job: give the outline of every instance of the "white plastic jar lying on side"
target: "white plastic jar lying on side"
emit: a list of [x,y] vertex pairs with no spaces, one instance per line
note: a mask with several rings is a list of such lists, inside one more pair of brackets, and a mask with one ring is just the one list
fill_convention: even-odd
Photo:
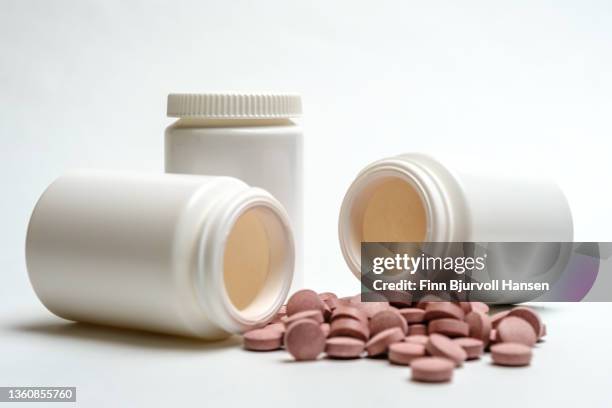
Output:
[[293,239],[287,215],[280,203],[264,190],[251,187],[235,178],[121,172],[79,171],[64,175],[50,185],[38,201],[30,220],[26,245],[26,261],[30,279],[37,296],[51,312],[65,319],[210,339],[217,339],[255,327],[271,319],[283,303],[289,291],[294,265]]
[[302,213],[303,187],[303,140],[301,128],[291,119],[302,115],[301,99],[298,95],[286,94],[169,94],[168,99],[167,116],[179,118],[165,131],[165,170],[169,173],[204,174],[235,177],[253,186],[265,189],[281,202],[287,211],[292,224],[296,245],[296,267],[294,278],[293,290],[299,289],[303,283],[302,260],[302,231],[303,217]]
[[361,171],[348,189],[342,204],[339,219],[339,235],[341,250],[348,265],[355,276],[360,277],[360,242],[571,242],[573,238],[573,224],[570,208],[562,191],[552,180],[539,177],[536,173],[520,172],[515,168],[485,164],[480,161],[462,161],[455,158],[442,162],[424,154],[412,153],[383,159],[370,164]]

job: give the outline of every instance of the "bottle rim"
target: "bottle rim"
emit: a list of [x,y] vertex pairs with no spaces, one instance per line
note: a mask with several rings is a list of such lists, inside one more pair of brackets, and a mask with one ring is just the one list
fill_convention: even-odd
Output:
[[339,218],[338,229],[340,245],[343,256],[352,273],[359,279],[361,275],[361,245],[360,234],[356,232],[355,219],[359,209],[365,191],[377,183],[392,178],[398,178],[410,185],[417,193],[421,199],[424,207],[427,227],[426,231],[425,242],[453,242],[461,231],[458,221],[458,211],[460,207],[451,203],[461,201],[461,197],[456,197],[456,191],[451,186],[449,175],[439,163],[428,156],[419,154],[408,154],[382,159],[367,166],[359,173],[348,189],[342,203]]
[[[210,220],[215,222],[205,223],[201,232],[197,253],[195,285],[199,300],[208,319],[229,333],[239,333],[261,325],[270,320],[281,307],[288,295],[293,277],[295,258],[294,240],[288,216],[284,208],[277,200],[264,190],[251,187],[225,200],[220,200],[212,211]],[[224,256],[228,237],[241,216],[251,210],[261,211],[263,223],[269,240],[271,261],[265,283],[253,301],[247,308],[240,309],[232,302],[224,280]]]

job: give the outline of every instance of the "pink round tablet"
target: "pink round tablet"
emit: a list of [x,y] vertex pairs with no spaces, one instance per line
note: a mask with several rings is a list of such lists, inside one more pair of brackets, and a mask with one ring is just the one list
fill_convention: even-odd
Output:
[[491,346],[491,353],[493,362],[498,365],[511,366],[524,366],[529,365],[532,358],[532,351],[531,347],[518,343],[502,343]]
[[369,322],[370,336],[373,336],[389,328],[398,327],[405,333],[407,332],[408,326],[406,322],[396,309],[388,308],[377,313],[371,318]]
[[319,323],[309,319],[303,319],[292,324],[288,327],[285,333],[284,340],[285,347],[290,354],[298,361],[314,360],[325,350],[325,337]]
[[347,359],[360,358],[365,348],[365,342],[351,337],[334,337],[326,340],[326,344],[325,351],[328,357],[336,359]]
[[292,323],[299,320],[306,319],[310,319],[315,321],[318,323],[323,323],[324,321],[321,311],[315,310],[306,310],[299,312],[295,313],[282,319],[283,323],[288,327]]
[[308,289],[305,289],[295,292],[289,299],[286,307],[287,315],[291,316],[297,313],[309,310],[316,310],[324,313],[325,309],[325,305],[316,292]]
[[330,326],[330,330],[329,337],[351,337],[359,339],[363,341],[367,341],[369,337],[369,331],[368,326],[364,323],[356,319],[340,317],[333,319]]
[[449,359],[459,366],[467,359],[467,354],[461,346],[449,338],[440,334],[434,333],[429,336],[429,341],[426,347],[428,353],[432,355]]
[[341,305],[341,303],[337,296],[333,293],[329,292],[319,293],[319,297],[329,308],[329,309],[333,311],[337,306]]
[[520,343],[532,347],[537,343],[537,336],[531,324],[530,324],[524,319],[514,316],[508,316],[501,321],[497,327],[497,337],[500,342],[504,343],[508,342],[513,343]]
[[439,333],[449,337],[464,337],[468,336],[469,332],[469,327],[467,323],[463,321],[452,318],[443,318],[430,321],[428,327],[428,334]]
[[404,342],[425,345],[427,344],[429,340],[428,336],[424,335],[410,335],[406,337],[405,336]]
[[426,305],[425,311],[424,320],[428,321],[437,319],[446,318],[452,318],[462,320],[465,314],[461,307],[453,303],[449,302],[431,302]]
[[423,324],[411,324],[413,325],[409,325],[408,332],[407,334],[411,336],[414,335],[427,335],[427,326]]
[[541,337],[540,335],[543,329],[543,324],[537,312],[530,308],[521,306],[522,307],[516,307],[511,310],[507,316],[515,316],[523,319],[529,323],[532,327],[538,338]]
[[412,381],[429,382],[447,382],[451,380],[455,366],[454,362],[445,358],[437,357],[424,357],[413,360],[411,364]]
[[421,344],[401,342],[391,344],[388,348],[388,357],[389,361],[395,364],[402,365],[408,365],[414,360],[421,357],[425,356],[425,346]]
[[404,336],[404,332],[399,328],[395,327],[383,331],[374,336],[367,342],[366,347],[367,352],[369,356],[377,356],[385,353],[391,344],[399,342],[403,342]]
[[337,318],[352,318],[358,320],[366,325],[368,322],[368,317],[364,312],[353,306],[338,306],[333,312],[331,316],[332,321]]
[[423,309],[415,308],[404,308],[399,310],[399,312],[404,318],[408,324],[422,323],[424,320],[425,311]]
[[506,317],[507,317],[510,312],[509,310],[505,311],[499,312],[491,316],[491,320],[492,328],[496,329],[499,323]]
[[243,337],[244,345],[243,343],[245,349],[253,351],[270,351],[280,349],[282,344],[283,332],[275,329],[262,328],[248,331],[244,333]]
[[278,330],[284,333],[285,329],[285,325],[282,323],[271,323],[267,325],[263,328],[270,330]]
[[467,355],[467,360],[478,359],[484,352],[484,348],[485,346],[483,341],[479,339],[468,337],[460,337],[462,338],[457,338],[452,341],[461,346]]
[[481,340],[486,345],[490,342],[490,333],[492,328],[491,321],[488,315],[477,311],[474,311],[467,314],[464,320],[468,325],[469,331],[468,333],[469,337],[475,338]]

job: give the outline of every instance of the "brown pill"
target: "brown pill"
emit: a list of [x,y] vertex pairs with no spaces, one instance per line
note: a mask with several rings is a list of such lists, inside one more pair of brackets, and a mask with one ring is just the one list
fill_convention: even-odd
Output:
[[516,307],[509,311],[508,316],[515,316],[523,319],[529,323],[532,327],[538,338],[541,337],[540,335],[543,329],[543,324],[537,312],[530,308],[526,307]]
[[351,337],[334,337],[326,340],[326,344],[325,351],[328,357],[336,359],[347,359],[360,358],[365,348],[365,342]]
[[448,318],[452,318],[456,319],[463,320],[465,314],[464,313],[460,306],[450,302],[431,302],[426,305],[425,311],[424,320],[429,321],[437,319]]
[[422,323],[424,320],[425,311],[421,309],[417,308],[405,308],[398,311],[404,318],[408,324]]
[[374,336],[367,342],[366,347],[367,352],[369,356],[377,356],[387,352],[388,347],[393,343],[402,342],[404,338],[404,333],[400,328],[394,327],[381,332]]
[[244,348],[253,351],[271,351],[281,348],[283,336],[283,332],[273,329],[263,328],[247,331],[243,336]]
[[445,358],[437,357],[424,357],[413,360],[411,363],[412,380],[422,382],[446,382],[451,381],[455,365],[452,361]]
[[324,314],[325,308],[323,301],[319,297],[316,292],[308,289],[305,289],[295,292],[289,299],[286,306],[287,314],[289,316],[308,310],[317,310]]
[[407,332],[408,326],[406,322],[396,309],[388,308],[377,313],[371,318],[369,322],[370,336],[373,336],[385,330],[390,328],[397,327],[401,329],[405,333]]
[[330,330],[329,337],[351,337],[359,339],[363,341],[367,341],[369,337],[369,331],[368,326],[364,323],[358,320],[351,318],[346,318],[342,317],[333,319],[330,326]]
[[411,335],[427,335],[427,328],[428,327],[423,324],[411,324],[413,325],[409,325],[408,333],[406,334]]
[[442,318],[431,321],[428,326],[428,334],[437,333],[442,334],[449,337],[467,337],[469,333],[469,327],[467,323],[463,321],[452,318]]
[[506,366],[524,366],[529,365],[532,357],[532,351],[531,347],[518,343],[501,343],[492,346],[491,351],[492,359],[494,364]]
[[338,306],[333,312],[331,316],[332,321],[337,318],[352,318],[360,321],[365,324],[369,323],[368,322],[368,318],[366,314],[362,311],[355,307],[351,306]]
[[506,343],[506,342],[513,343],[520,343],[533,348],[537,341],[537,336],[531,325],[524,319],[514,316],[508,316],[501,321],[497,327],[497,338],[499,342]]
[[405,337],[404,342],[412,343],[416,344],[420,344],[425,346],[428,342],[429,340],[428,336],[424,335],[408,335],[410,336]]
[[321,312],[317,310],[307,310],[295,313],[282,319],[283,323],[287,326],[296,321],[304,319],[310,319],[315,321],[320,324],[324,322],[323,316]]
[[461,346],[449,338],[440,334],[434,333],[429,336],[429,341],[426,347],[428,353],[434,356],[446,358],[452,360],[459,367],[467,358],[467,354]]
[[495,314],[491,316],[491,320],[492,328],[496,329],[499,323],[506,317],[507,317],[510,311],[509,310],[507,311],[503,311]]
[[288,327],[285,333],[284,340],[285,347],[290,354],[298,361],[314,360],[325,350],[325,337],[319,323],[309,319],[303,319],[292,324]]
[[468,360],[478,359],[484,352],[484,346],[485,346],[483,341],[479,339],[468,337],[464,337],[460,338],[457,338],[452,341],[461,346],[466,353]]
[[491,321],[488,315],[482,313],[477,311],[472,311],[466,315],[464,320],[468,325],[469,329],[468,336],[474,338],[481,340],[486,345],[490,342],[490,333],[492,328]]
[[320,326],[323,332],[325,337],[328,337],[331,329],[329,323],[322,323]]

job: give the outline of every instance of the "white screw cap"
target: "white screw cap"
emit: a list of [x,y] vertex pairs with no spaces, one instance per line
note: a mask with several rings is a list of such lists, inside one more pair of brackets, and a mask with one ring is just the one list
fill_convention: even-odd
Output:
[[167,117],[195,117],[217,119],[229,118],[234,119],[247,119],[286,118],[302,116],[301,96],[296,94],[272,94],[220,93],[205,93],[203,94],[169,94],[167,104]]

